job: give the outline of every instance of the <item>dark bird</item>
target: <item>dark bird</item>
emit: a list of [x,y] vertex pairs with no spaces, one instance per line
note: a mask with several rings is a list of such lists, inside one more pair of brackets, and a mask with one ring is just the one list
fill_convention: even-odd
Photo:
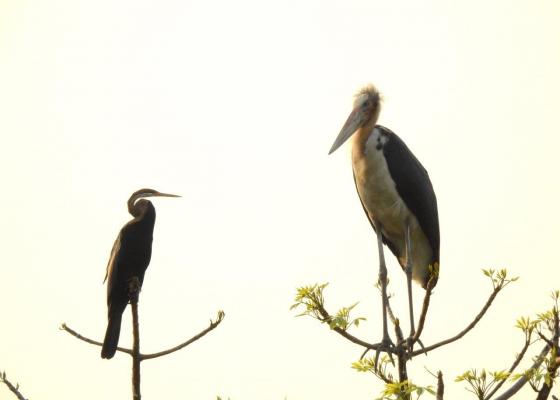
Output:
[[132,279],[137,278],[141,286],[143,282],[145,272],[150,262],[152,247],[153,233],[156,215],[155,208],[150,201],[142,198],[149,197],[181,197],[176,195],[161,193],[152,189],[140,189],[132,194],[127,204],[129,212],[134,218],[122,228],[113,246],[108,264],[105,278],[108,282],[107,289],[108,323],[100,357],[109,359],[113,357],[117,349],[120,333],[122,315],[129,301],[129,284]]
[[374,86],[370,85],[359,91],[356,96],[353,109],[330,150],[329,155],[333,152],[352,136],[352,162],[355,185],[363,208],[377,236],[380,265],[379,278],[382,293],[383,323],[383,335],[382,344],[386,346],[392,345],[387,330],[387,273],[383,252],[383,243],[388,246],[407,275],[407,283],[411,331],[410,338],[415,334],[413,310],[411,280],[416,280],[425,290],[429,280],[433,276],[431,285],[436,285],[439,268],[440,236],[437,203],[435,194],[427,172],[420,162],[396,134],[383,126],[376,125],[380,111],[380,94]]

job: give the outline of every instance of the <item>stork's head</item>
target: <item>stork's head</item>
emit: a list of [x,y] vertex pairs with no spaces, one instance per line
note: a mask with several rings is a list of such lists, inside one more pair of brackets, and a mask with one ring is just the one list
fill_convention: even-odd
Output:
[[381,103],[381,97],[379,91],[371,84],[363,88],[356,94],[353,109],[335,141],[330,149],[329,154],[333,153],[337,149],[360,128],[365,127],[371,127],[372,130],[375,125],[379,115]]

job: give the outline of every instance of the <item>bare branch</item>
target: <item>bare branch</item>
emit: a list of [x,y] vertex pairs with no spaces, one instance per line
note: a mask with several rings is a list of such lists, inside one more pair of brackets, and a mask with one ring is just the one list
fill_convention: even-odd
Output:
[[[172,348],[160,352],[147,354],[140,354],[141,361],[160,357],[177,351],[191,344],[201,338],[214,329],[222,322],[225,316],[224,311],[218,311],[216,322],[211,320],[209,326],[198,334],[186,341]],[[69,333],[73,336],[85,342],[98,346],[102,346],[102,343],[85,337],[72,329],[64,323],[59,328]],[[133,354],[131,349],[119,347],[116,350],[131,355]],[[363,342],[367,346],[374,346],[367,343]]]
[[132,362],[132,388],[133,400],[141,400],[141,391],[140,380],[141,382],[140,365],[141,360],[140,355],[140,338],[139,327],[138,304],[139,295],[141,287],[141,283],[137,277],[133,277],[129,283],[128,290],[128,294],[130,301],[132,317],[133,337]]
[[[397,368],[399,375],[399,382],[403,382],[408,380],[408,377],[406,364],[408,360],[407,357],[406,352],[402,350],[402,347],[398,347],[397,358]],[[388,311],[394,324],[395,333],[397,341],[397,343],[404,343],[404,337],[398,318],[395,318],[393,312],[388,305]],[[405,395],[404,399],[410,399],[410,396],[406,397]]]
[[437,378],[437,385],[436,400],[443,400],[444,388],[444,384],[443,380],[442,373],[441,371],[438,371]]
[[461,338],[472,329],[480,321],[487,311],[493,302],[497,295],[504,286],[497,286],[494,290],[490,296],[486,303],[482,309],[472,322],[462,331],[456,335],[451,338],[442,341],[427,347],[421,350],[413,351],[410,356],[411,358],[435,349],[453,342]]
[[[350,341],[371,350],[376,350],[380,349],[385,350],[385,347],[380,345],[381,344],[372,344],[364,341],[352,335],[340,328],[336,327],[333,330]],[[393,353],[391,354],[396,354],[396,352],[388,348],[388,352]]]
[[[388,315],[395,328],[395,332],[397,333],[397,341],[403,341],[403,337],[402,330],[399,328],[397,331],[397,327],[401,325],[400,324],[399,319],[395,316],[389,301],[387,301],[387,309]],[[398,333],[400,330],[400,338],[399,340]]]
[[[79,339],[87,343],[102,347],[103,343],[90,339],[80,334],[65,324],[67,323],[62,323],[59,329],[67,332],[78,339]],[[117,351],[119,351],[127,354],[132,355],[132,350],[125,348],[121,347],[117,347]]]
[[[354,343],[364,347],[367,349],[376,350],[380,349],[388,352],[389,353],[396,354],[397,352],[391,349],[387,349],[379,344],[372,344],[364,341],[352,335],[345,330],[339,327],[333,327],[332,330],[336,332],[350,341]],[[317,309],[320,314],[322,322],[329,322],[332,318],[331,316],[321,304],[317,304]]]
[[3,382],[16,397],[20,400],[27,400],[22,394],[19,390],[19,384],[14,385],[7,379],[6,374],[7,373],[4,372],[0,373],[0,382]]
[[218,312],[216,321],[210,321],[210,325],[205,329],[190,339],[172,348],[156,353],[141,355],[141,361],[151,359],[163,356],[172,353],[181,349],[187,346],[201,338],[214,329],[222,322],[225,316],[224,312],[220,310]]
[[423,305],[418,324],[417,330],[412,340],[412,345],[418,341],[423,330],[427,313],[429,307],[430,299],[432,293],[433,287],[432,278],[428,283],[424,298]]
[[552,340],[547,338],[538,330],[536,330],[536,331],[538,335],[541,339],[542,340],[546,343],[547,343],[550,348],[554,347],[554,344]]

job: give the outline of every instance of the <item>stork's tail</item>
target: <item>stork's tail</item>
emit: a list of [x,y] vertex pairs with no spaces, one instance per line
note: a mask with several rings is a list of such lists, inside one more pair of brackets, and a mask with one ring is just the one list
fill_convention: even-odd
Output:
[[102,348],[101,353],[101,357],[105,359],[111,359],[115,354],[117,349],[120,333],[122,314],[117,312],[109,317],[108,324]]

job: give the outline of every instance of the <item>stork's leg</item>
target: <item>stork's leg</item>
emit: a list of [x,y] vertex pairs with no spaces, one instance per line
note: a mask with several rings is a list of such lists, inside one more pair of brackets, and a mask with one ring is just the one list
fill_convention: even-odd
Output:
[[408,299],[409,306],[410,326],[409,347],[410,351],[412,345],[411,341],[415,334],[415,325],[413,305],[412,292],[412,245],[410,227],[410,223],[406,222],[406,255],[407,259],[406,266],[405,270],[407,279]]
[[[380,342],[381,347],[388,350],[394,346],[388,334],[387,313],[388,306],[387,285],[387,271],[384,257],[383,248],[381,226],[379,223],[375,223],[379,256],[380,267],[379,268],[379,282],[381,287],[382,299],[383,330],[383,337],[381,343]],[[376,353],[375,361],[375,365],[377,369],[379,354],[379,349]]]
[[391,341],[388,334],[387,313],[387,304],[388,300],[387,295],[387,270],[385,261],[384,256],[382,238],[381,227],[376,224],[378,250],[379,254],[379,282],[381,286],[382,300],[383,329],[383,337],[382,341],[385,342]]

